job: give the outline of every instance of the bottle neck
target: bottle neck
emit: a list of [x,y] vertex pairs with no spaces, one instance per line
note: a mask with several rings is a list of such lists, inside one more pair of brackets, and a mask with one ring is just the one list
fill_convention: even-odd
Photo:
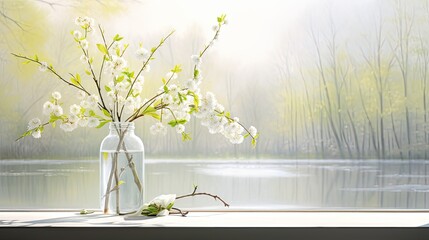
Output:
[[125,135],[134,134],[134,131],[135,127],[133,122],[112,122],[109,124],[110,134],[111,135],[118,135],[123,134]]

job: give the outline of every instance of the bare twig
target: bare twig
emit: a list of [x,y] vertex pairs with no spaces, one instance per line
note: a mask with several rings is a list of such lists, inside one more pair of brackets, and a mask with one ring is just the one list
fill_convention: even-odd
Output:
[[182,217],[184,217],[190,212],[186,211],[182,211],[181,209],[177,208],[171,208],[177,212],[174,212],[172,211],[168,214],[181,214]]
[[190,194],[180,196],[176,197],[176,200],[183,198],[196,196],[199,195],[204,195],[209,196],[217,200],[221,201],[224,205],[226,207],[227,207],[231,206],[220,197],[218,195],[214,195],[209,193],[201,192],[196,192],[198,187],[199,186],[194,186],[194,189],[192,193]]

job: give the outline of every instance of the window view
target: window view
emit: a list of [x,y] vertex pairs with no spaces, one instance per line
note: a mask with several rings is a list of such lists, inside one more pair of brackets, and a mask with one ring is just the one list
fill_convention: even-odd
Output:
[[[211,134],[202,119],[191,118],[185,129],[191,139],[187,142],[182,132],[165,122],[167,134],[153,134],[157,122],[156,111],[135,121],[135,133],[143,140],[145,164],[144,185],[145,202],[161,194],[188,194],[197,185],[199,190],[219,195],[230,204],[230,209],[262,209],[280,210],[303,209],[426,209],[429,204],[429,146],[429,2],[417,0],[305,1],[157,1],[147,0],[109,1],[55,1],[22,0],[18,1],[2,1],[0,9],[0,72],[1,76],[0,133],[0,209],[100,209],[100,144],[109,133],[109,123],[100,128],[79,127],[70,132],[63,126],[45,126],[40,138],[27,137],[17,140],[27,129],[28,122],[36,117],[49,121],[49,116],[43,115],[43,106],[53,92],[60,92],[64,113],[76,102],[76,91],[48,71],[40,71],[39,65],[26,62],[12,53],[51,63],[57,73],[80,84],[92,80],[90,70],[86,74],[82,57],[82,45],[77,45],[75,19],[80,16],[95,18],[95,27],[88,35],[88,52],[99,57],[94,59],[94,69],[100,70],[103,48],[95,45],[102,42],[99,28],[109,40],[119,34],[126,58],[128,66],[138,69],[140,62],[136,54],[142,46],[150,50],[159,44],[160,39],[175,31],[154,53],[148,70],[142,71],[141,99],[147,99],[156,94],[168,79],[162,79],[174,66],[180,66],[176,82],[191,80],[196,73],[191,56],[199,53],[210,41],[217,29],[213,29],[217,17],[225,13],[227,22],[198,65],[202,91],[213,93],[220,104],[246,127],[255,126],[259,135],[256,146],[252,146],[249,135],[240,145],[220,134]],[[195,197],[177,203],[185,208],[226,210],[221,203],[207,197]],[[107,81],[101,87],[109,91]],[[99,75],[109,77],[107,72]]]

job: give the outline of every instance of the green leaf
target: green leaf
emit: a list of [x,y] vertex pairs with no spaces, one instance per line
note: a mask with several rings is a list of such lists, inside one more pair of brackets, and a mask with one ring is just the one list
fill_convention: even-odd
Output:
[[200,70],[196,69],[194,71],[194,79],[196,79],[199,75],[199,71]]
[[95,128],[100,128],[104,126],[106,123],[111,122],[111,120],[102,120],[104,121],[100,121],[100,124]]
[[116,34],[113,39],[115,41],[119,41],[123,39],[123,37],[122,37],[118,34]]
[[49,122],[52,123],[58,120],[62,120],[64,118],[61,116],[57,116],[53,114],[52,115],[51,113]]
[[187,133],[183,132],[182,135],[182,141],[187,141],[192,140],[192,139],[189,133]]
[[257,143],[256,139],[253,139],[253,137],[251,143],[253,148],[257,147],[256,146],[256,142]]
[[120,56],[120,49],[118,48],[117,47],[115,51],[117,56]]
[[124,75],[120,75],[120,76],[116,78],[115,82],[118,83],[123,81],[124,79]]
[[105,116],[110,118],[111,116],[109,112],[110,111],[105,110],[107,109],[102,109],[102,111]]
[[104,88],[105,88],[106,92],[110,92],[111,90],[111,88],[109,86],[105,85]]
[[35,61],[39,61],[39,59],[37,55],[35,55],[34,58]]
[[175,65],[175,66],[171,71],[171,72],[176,73],[178,73],[182,71],[182,70],[180,65]]
[[222,16],[217,17],[218,24],[219,23],[223,23],[225,21],[226,15],[224,14],[220,15]]
[[153,107],[149,107],[141,114],[151,116],[156,119],[159,120],[160,120],[160,115],[156,113],[157,110]]
[[171,210],[172,206],[173,208],[174,202],[171,202],[167,207],[166,209],[169,210]]
[[70,80],[73,85],[78,86],[79,84],[76,80],[75,78],[71,78]]
[[187,121],[184,119],[179,119],[177,120],[172,120],[169,122],[167,123],[172,127],[174,127],[178,125],[179,124],[185,124]]
[[104,46],[106,45],[100,44],[96,44],[98,49],[99,49],[100,52],[106,55],[108,55],[108,51],[106,47]]
[[151,50],[152,54],[153,53],[156,51],[156,47],[153,47]]
[[161,119],[160,115],[155,112],[151,112],[144,114],[147,115],[151,116],[156,119],[159,120]]
[[165,86],[166,83],[166,79],[164,78],[162,78],[162,81]]
[[169,91],[169,90],[167,86],[167,84],[166,86],[165,84],[163,88],[165,93],[168,93]]
[[89,111],[89,116],[92,117],[94,117],[96,115],[94,111],[92,110]]
[[85,72],[87,75],[91,75],[91,72],[85,69]]
[[79,83],[81,83],[81,78],[79,74],[77,72],[76,77],[76,81]]

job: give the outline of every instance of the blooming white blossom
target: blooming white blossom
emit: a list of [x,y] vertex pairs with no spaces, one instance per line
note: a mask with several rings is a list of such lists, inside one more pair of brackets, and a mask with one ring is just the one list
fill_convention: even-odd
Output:
[[198,118],[202,118],[206,117],[213,112],[217,104],[217,101],[214,94],[210,92],[207,92],[205,96],[201,99],[199,108],[199,112],[198,112],[194,115]]
[[61,106],[57,105],[56,104],[53,108],[52,112],[54,115],[59,117],[59,116],[63,115],[63,110]]
[[28,124],[28,130],[30,130],[40,126],[41,124],[41,120],[38,118],[34,118],[30,120]]
[[90,108],[91,108],[91,104],[87,101],[86,100],[82,100],[80,103],[80,106],[85,109]]
[[69,122],[62,122],[60,125],[60,127],[63,131],[68,132],[69,132],[73,131],[76,127],[75,125]]
[[85,54],[82,54],[80,58],[80,60],[83,64],[87,64],[89,59],[88,58]]
[[163,103],[168,104],[172,104],[174,100],[173,97],[169,94],[165,94],[162,99],[163,99]]
[[88,118],[88,122],[87,126],[91,128],[96,127],[100,124],[100,123],[99,119],[93,117],[89,117],[91,118]]
[[52,112],[55,106],[52,102],[48,101],[44,103],[43,106],[43,114],[48,115],[50,115]]
[[40,64],[39,69],[41,72],[45,72],[48,68],[48,63],[46,62],[40,62],[41,66]]
[[76,115],[72,114],[68,117],[68,121],[72,123],[76,123],[77,124],[79,120],[79,117]]
[[225,109],[224,106],[219,103],[217,103],[215,107],[215,111],[217,111],[221,113],[224,112]]
[[140,61],[144,61],[148,60],[149,55],[149,51],[147,49],[143,48],[139,48],[136,52],[136,55],[137,59],[142,60]]
[[81,100],[85,99],[86,95],[86,93],[84,91],[80,90],[77,92],[77,99]]
[[144,69],[146,73],[147,72],[150,72],[151,68],[150,65],[147,64]]
[[191,59],[193,63],[194,64],[198,66],[202,63],[202,60],[200,56],[198,55],[193,55],[192,54]]
[[231,143],[235,144],[239,144],[243,142],[244,138],[244,137],[242,134],[244,130],[244,129],[238,122],[234,122],[227,125],[222,133],[225,137],[229,139]]
[[74,32],[72,33],[74,37],[76,40],[80,40],[82,37],[82,33],[80,31],[74,30],[76,31],[72,31]]
[[159,217],[168,216],[169,214],[169,210],[165,209],[162,210],[155,216]]
[[200,83],[200,81],[196,81],[195,79],[188,79],[185,83],[186,88],[188,88],[190,90],[195,92],[198,88]]
[[89,42],[85,39],[84,39],[80,41],[80,46],[81,44],[82,49],[87,50],[89,46]]
[[141,93],[143,89],[142,85],[140,83],[136,82],[133,86],[133,93],[136,94]]
[[176,125],[176,132],[179,134],[183,133],[185,130],[185,126],[183,124],[180,124]]
[[96,108],[99,100],[98,96],[94,94],[93,94],[89,96],[88,96],[86,100],[89,105],[89,108]]
[[86,118],[81,118],[78,122],[79,126],[84,127],[86,127],[88,124],[88,119]]
[[159,133],[163,135],[165,135],[167,133],[167,129],[163,123],[159,122],[157,122],[157,123],[151,126],[150,130],[151,134],[155,135]]
[[241,144],[244,140],[244,139],[243,135],[237,134],[233,134],[235,135],[232,135],[229,139],[231,143],[236,144]]
[[106,71],[109,73],[113,74],[117,74],[123,71],[123,70],[127,65],[127,63],[125,59],[121,57],[113,55],[111,61],[107,61],[106,64]]
[[254,137],[257,135],[257,129],[253,126],[252,125],[249,129],[250,134],[253,138]]
[[176,97],[178,94],[180,89],[177,85],[173,84],[172,84],[168,87],[169,91],[169,94],[174,97]]
[[75,24],[82,27],[82,28],[87,30],[88,32],[92,31],[95,25],[95,22],[93,18],[87,17],[77,17],[75,20]]
[[116,90],[121,93],[121,92],[123,93],[128,92],[129,86],[129,84],[127,82],[123,81],[118,83],[117,83],[115,87]]
[[178,76],[177,73],[171,72],[171,71],[166,74],[166,79],[169,80],[169,79],[173,80],[177,79]]
[[41,130],[37,130],[32,132],[32,136],[35,138],[40,138],[41,136]]
[[176,198],[176,194],[168,194],[166,195],[162,195],[158,196],[152,200],[149,204],[149,205],[153,204],[157,206],[158,208],[159,209],[163,209],[156,215],[159,216],[165,216],[169,215],[168,207],[171,207],[172,203],[173,205]]
[[60,93],[56,91],[57,92],[53,92],[52,95],[52,97],[56,100],[62,99],[61,98],[61,94]]
[[81,107],[79,105],[75,104],[74,104],[70,106],[70,113],[75,114],[73,115],[78,115],[80,113],[81,109]]

